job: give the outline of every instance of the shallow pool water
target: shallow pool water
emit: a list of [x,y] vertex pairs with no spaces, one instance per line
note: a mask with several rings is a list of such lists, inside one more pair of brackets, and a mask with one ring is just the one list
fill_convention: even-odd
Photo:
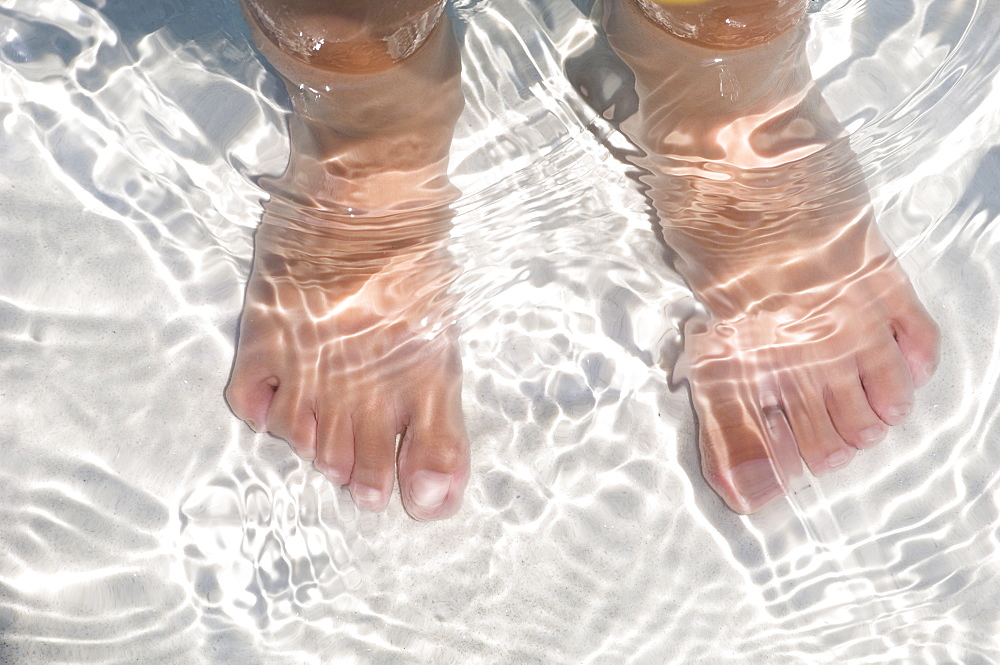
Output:
[[287,153],[287,102],[278,80],[251,48],[235,1],[148,0],[143,3],[65,0],[0,0],[0,656],[0,663],[466,663],[873,663],[990,663],[1000,661],[1000,494],[997,489],[1000,352],[1000,16],[986,0],[830,0],[811,14],[810,58],[827,101],[848,129],[868,178],[880,225],[944,333],[941,368],[917,397],[915,415],[878,447],[749,518],[731,513],[700,477],[695,424],[686,390],[667,381],[693,301],[652,228],[647,202],[622,158],[631,147],[606,119],[630,112],[629,76],[602,49],[583,0],[459,0],[448,7],[463,45],[466,107],[453,148],[452,169],[460,189],[451,248],[461,266],[465,413],[473,443],[473,476],[462,512],[444,523],[416,524],[394,498],[386,514],[364,514],[278,440],[252,433],[223,402],[261,197],[256,178],[282,171]]

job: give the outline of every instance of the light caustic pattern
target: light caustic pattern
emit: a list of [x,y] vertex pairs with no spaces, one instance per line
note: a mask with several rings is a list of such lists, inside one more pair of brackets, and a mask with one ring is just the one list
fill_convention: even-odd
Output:
[[[424,282],[404,281],[448,331],[457,320],[462,336],[430,335],[459,354],[472,465],[464,508],[451,519],[429,525],[409,519],[397,494],[384,514],[367,513],[278,439],[253,433],[229,411],[221,394],[230,374],[261,197],[260,176],[278,177],[286,164],[288,98],[254,51],[234,3],[150,1],[138,15],[127,3],[0,0],[0,418],[4,463],[0,473],[0,663],[152,663],[990,663],[1000,659],[997,565],[996,428],[999,347],[997,201],[999,18],[984,2],[832,0],[812,15],[804,53],[830,113],[851,133],[834,148],[803,157],[801,171],[784,175],[731,162],[692,175],[690,163],[643,161],[636,125],[611,126],[640,108],[629,72],[583,13],[589,2],[460,1],[449,5],[462,46],[464,106],[451,149],[450,180],[462,193],[447,213],[421,194],[419,242],[394,236],[392,215],[375,216],[401,267],[418,254]],[[934,379],[916,394],[910,418],[837,472],[790,481],[791,495],[746,518],[731,511],[702,479],[697,430],[711,407],[671,382],[684,330],[687,355],[705,338],[703,358],[733,358],[691,325],[718,310],[701,289],[699,306],[677,271],[693,264],[680,233],[697,233],[720,199],[718,175],[729,175],[761,204],[791,181],[801,184],[788,207],[824,201],[825,184],[808,175],[826,170],[867,187],[854,228],[878,228],[943,332],[941,364]],[[268,302],[304,304],[303,335],[316,333],[313,306],[272,279]],[[774,345],[737,332],[738,351],[772,369]],[[301,230],[292,214],[275,252],[302,252]],[[806,257],[829,268],[838,234]],[[653,208],[674,212],[684,225],[651,224]],[[697,385],[704,363],[689,363],[686,376]],[[438,324],[427,315],[402,332]]]
[[[416,519],[442,519],[458,511],[468,478],[468,443],[460,407],[461,374],[453,300],[448,288],[458,271],[447,250],[454,188],[446,176],[450,141],[463,106],[458,48],[446,22],[430,32],[416,53],[395,65],[362,74],[280,50],[261,27],[268,24],[253,17],[250,22],[262,51],[280,72],[292,101],[289,165],[280,177],[262,182],[271,195],[255,238],[255,259],[247,290],[234,369],[226,394],[231,408],[255,430],[279,436],[337,485],[347,485],[358,506],[378,512],[388,504],[398,466],[400,494],[408,512]],[[320,33],[329,26],[310,17],[300,22],[306,34]]]
[[667,245],[676,255],[676,265],[708,313],[687,323],[683,366],[677,374],[689,380],[700,427],[702,463],[707,479],[736,511],[753,513],[787,491],[803,460],[816,476],[847,465],[856,450],[874,446],[911,411],[914,384],[925,384],[937,363],[937,331],[873,223],[862,171],[813,80],[805,54],[805,24],[782,25],[792,7],[802,11],[802,1],[773,4],[777,34],[757,30],[744,36],[748,46],[734,51],[728,22],[719,31],[699,29],[690,40],[663,39],[663,31],[635,10],[608,14],[608,38],[635,74],[640,109],[621,126],[644,152],[633,161],[647,172],[638,178],[647,188]]

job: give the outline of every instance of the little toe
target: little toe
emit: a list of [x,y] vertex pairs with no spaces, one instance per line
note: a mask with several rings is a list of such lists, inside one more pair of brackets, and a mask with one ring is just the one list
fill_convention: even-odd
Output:
[[855,370],[852,377],[845,377],[830,387],[825,400],[830,419],[840,436],[845,442],[858,449],[865,449],[873,447],[883,439],[888,429],[884,421],[873,411],[861,382]]
[[386,509],[392,491],[394,475],[395,442],[397,431],[395,415],[391,408],[376,408],[367,409],[352,416],[354,431],[354,464],[351,474],[349,485],[355,504],[361,509],[376,512]]
[[883,422],[889,425],[896,425],[903,421],[909,413],[913,402],[914,382],[907,364],[898,348],[890,338],[884,346],[861,353],[857,358],[861,381],[871,408]]
[[416,423],[409,428],[400,453],[399,464],[400,491],[404,507],[413,518],[419,520],[439,520],[453,515],[460,509],[469,474],[469,447],[468,440],[461,422],[448,422],[448,416],[444,417],[440,424]]

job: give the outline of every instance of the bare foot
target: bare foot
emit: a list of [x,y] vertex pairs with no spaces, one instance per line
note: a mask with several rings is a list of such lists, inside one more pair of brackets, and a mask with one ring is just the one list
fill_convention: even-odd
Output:
[[[913,405],[913,389],[927,380],[938,362],[938,332],[874,223],[864,177],[842,129],[825,105],[811,77],[804,51],[806,29],[800,0],[760,0],[754,18],[726,19],[727,0],[682,9],[689,20],[673,26],[670,9],[639,0],[613,0],[604,17],[611,44],[635,72],[641,109],[622,128],[648,155],[639,161],[667,243],[677,254],[677,267],[709,313],[707,319],[690,322],[685,331],[686,372],[699,422],[703,472],[709,483],[736,512],[753,513],[787,490],[787,480],[805,463],[815,475],[846,465],[857,451],[879,443],[889,426],[901,423]],[[690,11],[703,9],[703,24],[694,25]]]
[[[462,107],[457,47],[445,20],[399,60],[387,57],[361,74],[339,71],[330,64],[346,60],[335,53],[303,56],[261,29],[261,13],[275,9],[269,2],[251,2],[244,8],[259,47],[283,76],[293,101],[290,162],[283,177],[264,185],[271,195],[255,238],[255,256],[242,316],[237,354],[226,396],[234,412],[253,428],[282,438],[333,482],[348,486],[358,507],[376,511],[386,508],[397,469],[404,508],[416,519],[441,519],[458,511],[468,477],[469,451],[460,405],[461,371],[448,287],[457,272],[446,249],[454,192],[445,175],[452,130]],[[355,56],[378,51],[361,26],[322,13],[290,17],[284,4],[279,30],[291,30],[321,48],[344,48]],[[353,48],[351,39],[362,41],[366,48]],[[352,37],[337,42],[338,30]],[[404,434],[397,458],[396,438]]]

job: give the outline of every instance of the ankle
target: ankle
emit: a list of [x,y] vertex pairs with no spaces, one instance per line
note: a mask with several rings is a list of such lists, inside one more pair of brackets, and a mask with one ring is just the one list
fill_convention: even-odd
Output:
[[257,35],[261,52],[273,63],[283,77],[294,111],[289,122],[291,148],[288,168],[281,178],[261,182],[273,196],[323,208],[375,211],[443,205],[455,197],[447,178],[447,163],[453,130],[464,105],[461,87],[461,61],[450,23],[441,19],[416,51],[383,70],[359,73],[333,71],[291,56]]
[[405,4],[387,0],[298,0],[291,2],[278,2],[274,0],[241,0],[244,17],[251,29],[256,45],[285,77],[296,80],[297,63],[331,72],[358,74],[382,71],[414,54],[440,21],[444,7],[444,0],[408,0]]
[[[645,13],[640,3],[650,0],[615,0],[605,17],[605,30],[612,47],[634,72],[640,112],[627,121],[626,131],[651,155],[719,159],[730,153],[750,135],[758,136],[756,129],[776,118],[798,115],[794,109],[808,100],[811,105],[814,86],[805,53],[806,23],[801,21],[765,42],[737,49],[724,49],[709,47],[690,39],[679,38]],[[695,7],[715,6],[710,2]]]
[[804,17],[807,0],[705,0],[694,4],[672,0],[627,0],[636,3],[647,17],[674,35],[707,48],[731,50],[748,47],[768,42],[794,27]]

